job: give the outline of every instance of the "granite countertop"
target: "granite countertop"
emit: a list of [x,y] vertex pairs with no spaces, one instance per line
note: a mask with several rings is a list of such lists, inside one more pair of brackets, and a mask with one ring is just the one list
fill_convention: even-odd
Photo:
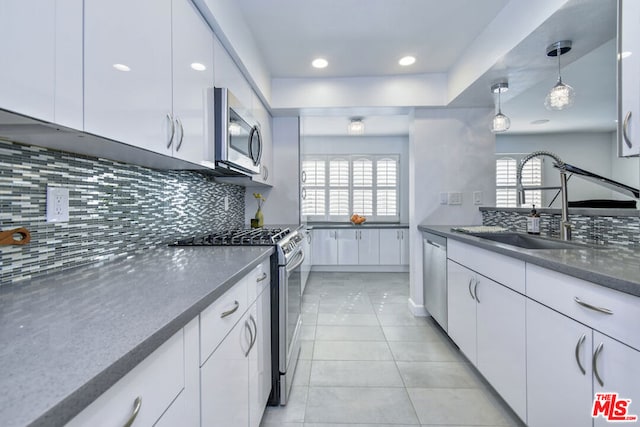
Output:
[[640,249],[615,247],[611,246],[599,248],[587,246],[583,249],[571,249],[535,250],[525,249],[473,236],[463,232],[451,231],[452,226],[442,226],[421,224],[417,228],[422,231],[427,231],[438,235],[516,258],[537,265],[626,293],[640,297]]
[[401,223],[382,223],[366,222],[359,225],[355,225],[351,223],[343,223],[321,222],[310,222],[306,224],[308,228],[319,229],[338,229],[342,228],[351,229],[372,228],[376,229],[381,228],[390,228],[394,229],[399,228],[409,228],[409,224]]
[[0,418],[3,427],[24,426],[51,426],[62,425],[82,410],[192,319],[273,252],[273,247],[162,247],[96,266],[78,268],[36,279],[0,287],[0,367]]

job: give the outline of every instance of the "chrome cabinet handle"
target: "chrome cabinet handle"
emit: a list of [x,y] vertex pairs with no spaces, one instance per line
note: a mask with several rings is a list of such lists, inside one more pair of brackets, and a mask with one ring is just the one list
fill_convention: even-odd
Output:
[[127,421],[123,426],[124,427],[130,427],[133,423],[138,415],[139,412],[141,408],[142,403],[142,399],[139,395],[134,401],[133,408],[133,412],[130,417]]
[[400,240],[400,232],[401,231],[397,230],[396,235],[397,240]]
[[258,331],[256,322],[252,315],[250,315],[249,319],[253,325],[255,333],[254,333],[252,342],[250,346],[249,351],[251,351],[257,340]]
[[428,243],[433,246],[440,249],[442,247],[437,244],[429,240],[427,240],[427,244]]
[[267,167],[267,166],[262,165],[261,167],[263,168],[263,180],[267,180],[269,175],[269,171]]
[[605,314],[609,315],[613,315],[614,314],[612,310],[606,308],[594,306],[594,305],[587,303],[581,300],[577,297],[574,297],[574,301],[580,305],[589,309]]
[[593,372],[597,380],[601,387],[603,387],[604,383],[602,379],[599,374],[597,367],[597,360],[599,356],[599,355],[603,349],[603,343],[600,343],[596,349],[593,356],[592,362],[592,366]]
[[403,240],[404,240],[404,230],[400,230],[400,239]]
[[167,143],[167,149],[170,148],[173,142],[175,134],[175,126],[172,114],[171,113],[167,113],[166,117],[170,123],[171,125],[171,134],[169,139]]
[[265,280],[267,277],[268,276],[266,272],[263,272],[262,276],[256,279],[256,282],[260,282]]
[[473,292],[475,296],[476,301],[479,303],[480,303],[480,301],[477,295],[477,287],[479,283],[479,279],[478,281],[476,278],[474,287]]
[[580,348],[581,346],[584,342],[586,338],[586,334],[583,334],[579,339],[577,342],[575,349],[575,356],[577,364],[579,368],[583,375],[586,375],[586,371],[582,365],[580,361],[580,355],[579,357],[580,352]]
[[306,171],[302,171],[301,176],[301,181],[302,183],[306,183],[307,176]]
[[473,281],[473,278],[470,278],[468,285],[468,287],[469,293],[472,299],[475,300],[475,298],[473,294],[471,289],[471,285]]
[[250,338],[250,344],[247,350],[244,354],[245,359],[247,357],[248,357],[249,354],[253,345],[254,338],[253,334],[253,330],[252,330],[250,325],[248,321],[245,321],[245,327],[249,330]]
[[303,200],[306,200],[306,190],[304,187],[301,192],[301,196]]
[[236,301],[234,301],[234,308],[231,309],[222,313],[220,317],[223,318],[227,317],[237,311],[239,307],[239,303],[236,299]]
[[628,126],[632,113],[632,111],[628,111],[624,119],[622,128],[623,134],[623,138],[625,142],[629,148],[632,148],[632,144],[629,137],[627,132],[628,130]]
[[176,151],[179,151],[181,147],[184,137],[184,129],[181,121],[180,118],[176,118],[176,121],[179,127],[180,131],[180,138],[178,143],[176,147]]

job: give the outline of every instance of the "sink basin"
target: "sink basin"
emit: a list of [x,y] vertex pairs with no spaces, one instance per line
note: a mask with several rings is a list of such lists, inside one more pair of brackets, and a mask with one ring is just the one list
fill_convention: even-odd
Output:
[[521,233],[511,232],[502,232],[498,233],[469,233],[472,235],[481,238],[527,249],[584,249],[591,248],[591,246],[585,244],[548,238]]

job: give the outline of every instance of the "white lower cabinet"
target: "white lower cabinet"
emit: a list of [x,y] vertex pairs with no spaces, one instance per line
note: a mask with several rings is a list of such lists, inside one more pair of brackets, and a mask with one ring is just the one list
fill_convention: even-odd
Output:
[[[403,243],[397,238],[400,234],[393,230],[395,240],[391,244],[386,238],[389,233],[382,233],[389,230],[370,228],[357,228],[351,227],[339,229],[313,229],[313,238],[312,249],[314,256],[313,265],[324,266],[328,265],[355,266],[399,265],[403,262],[408,264],[408,249],[404,251],[407,255],[402,255],[402,249]],[[391,260],[386,256],[391,252],[395,258]]]
[[[66,427],[103,426],[113,426],[124,425],[131,419],[135,420],[133,425],[146,426],[154,425],[172,404],[178,395],[184,392],[185,382],[185,364],[184,331],[180,330],[151,354],[68,423]],[[176,405],[175,412],[179,411],[180,407]],[[179,425],[187,425],[183,422]]]
[[485,377],[522,420],[526,420],[526,365],[525,342],[525,297],[498,283],[448,259],[448,333],[460,349]]
[[555,425],[569,427],[582,427],[591,425],[592,421],[590,410],[593,401],[591,352],[592,346],[592,329],[531,300],[527,300],[526,307],[527,329],[527,382],[528,426],[533,427],[545,427]]
[[380,256],[380,264],[385,265],[409,265],[409,234],[407,229],[380,229],[379,232],[380,240],[379,244]]
[[251,343],[249,315],[247,312],[232,329],[211,356],[201,367],[201,426],[218,426],[222,427],[235,426],[249,426],[249,368],[247,358]]
[[[251,288],[256,288],[258,295],[250,298],[250,306],[207,359],[203,361],[200,371],[201,397],[201,423],[202,427],[218,426],[258,427],[265,409],[271,389],[271,355],[270,290],[269,281],[264,278],[269,266],[268,261],[255,268],[243,282],[235,286],[250,286],[249,296],[253,294]],[[217,334],[221,323],[209,323],[205,329],[201,329],[201,335],[206,335],[213,332]],[[233,288],[229,292],[233,293]]]
[[314,229],[312,232],[313,236],[312,241],[312,250],[314,258],[314,265],[338,265],[337,230],[325,229]]

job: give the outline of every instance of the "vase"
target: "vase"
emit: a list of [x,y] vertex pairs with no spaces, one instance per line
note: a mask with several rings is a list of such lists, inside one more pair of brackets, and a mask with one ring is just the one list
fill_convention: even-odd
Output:
[[257,227],[263,227],[264,225],[264,218],[263,213],[260,207],[256,210],[255,218],[257,225]]

